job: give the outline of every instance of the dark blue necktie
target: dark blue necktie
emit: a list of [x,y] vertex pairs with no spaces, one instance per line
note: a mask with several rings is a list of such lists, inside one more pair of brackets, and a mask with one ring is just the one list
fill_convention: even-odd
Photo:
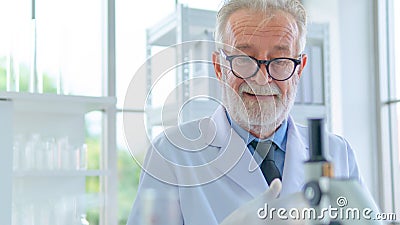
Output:
[[268,151],[267,155],[266,156],[263,160],[260,166],[262,172],[268,184],[269,184],[276,178],[280,178],[278,179],[282,180],[279,170],[276,165],[274,159],[274,153],[276,148],[277,150],[277,145],[274,143],[270,141],[262,142],[258,142],[254,140],[249,144],[254,148],[255,152],[258,152],[261,157],[265,156],[266,151]]

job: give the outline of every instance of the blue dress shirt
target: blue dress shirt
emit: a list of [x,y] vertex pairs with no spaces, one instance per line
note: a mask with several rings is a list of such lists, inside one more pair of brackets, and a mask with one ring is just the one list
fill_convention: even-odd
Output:
[[250,145],[249,145],[251,141],[255,140],[259,142],[263,142],[269,140],[273,141],[278,147],[278,148],[275,152],[274,157],[275,163],[278,168],[281,175],[283,174],[283,171],[285,155],[286,150],[287,130],[288,126],[287,119],[284,120],[281,125],[276,131],[275,133],[268,138],[264,139],[260,139],[254,136],[247,131],[245,130],[241,127],[234,121],[230,118],[229,114],[226,112],[227,117],[229,122],[231,126],[239,135],[245,142],[249,149],[252,155],[253,153],[254,155],[254,148]]

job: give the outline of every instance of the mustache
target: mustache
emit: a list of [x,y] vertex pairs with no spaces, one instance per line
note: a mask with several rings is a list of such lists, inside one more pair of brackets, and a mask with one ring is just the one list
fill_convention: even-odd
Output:
[[267,86],[250,85],[247,83],[243,83],[239,88],[238,92],[241,94],[245,92],[250,94],[257,95],[278,95],[279,97],[281,96],[281,92],[279,88],[275,85],[273,83]]

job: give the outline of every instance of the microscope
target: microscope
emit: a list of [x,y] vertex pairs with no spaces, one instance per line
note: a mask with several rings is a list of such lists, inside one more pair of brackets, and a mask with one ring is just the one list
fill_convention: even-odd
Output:
[[380,212],[368,191],[361,185],[357,179],[345,178],[335,178],[334,173],[333,164],[329,162],[326,156],[327,137],[325,135],[324,118],[308,119],[310,159],[304,163],[306,182],[303,192],[305,198],[311,207],[309,210],[310,224],[315,225],[380,225],[384,223],[375,216]]

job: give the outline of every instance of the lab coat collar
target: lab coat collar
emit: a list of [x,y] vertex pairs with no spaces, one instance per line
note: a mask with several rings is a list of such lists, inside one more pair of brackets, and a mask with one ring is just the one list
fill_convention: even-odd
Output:
[[208,144],[220,148],[219,154],[216,160],[219,162],[211,164],[228,176],[232,180],[249,193],[252,197],[256,197],[268,188],[268,184],[266,183],[260,170],[256,168],[252,169],[250,165],[256,165],[255,161],[242,138],[240,137],[230,125],[228,121],[223,107],[219,107],[211,117],[210,123],[209,125],[211,129],[215,128],[217,132],[208,132],[216,134],[214,138],[208,137],[206,138],[213,141]]
[[[215,132],[208,132],[206,135],[207,144],[220,148],[219,154],[217,162],[213,165],[239,185],[252,196],[256,197],[268,188],[260,169],[251,170],[251,168],[255,161],[243,140],[231,127],[228,121],[223,107],[219,107],[211,117],[208,123],[209,128]],[[303,139],[291,116],[288,117],[288,127],[287,142],[285,160],[285,164],[283,172],[282,188],[281,197],[299,191],[304,185],[304,173],[303,164],[308,158],[308,143],[306,139]],[[215,137],[210,137],[211,134]]]
[[221,147],[227,144],[230,139],[231,127],[225,115],[225,109],[221,106],[219,106],[214,113],[209,119],[207,122],[208,126],[207,130],[213,132],[207,132],[205,135],[206,144],[217,147]]

